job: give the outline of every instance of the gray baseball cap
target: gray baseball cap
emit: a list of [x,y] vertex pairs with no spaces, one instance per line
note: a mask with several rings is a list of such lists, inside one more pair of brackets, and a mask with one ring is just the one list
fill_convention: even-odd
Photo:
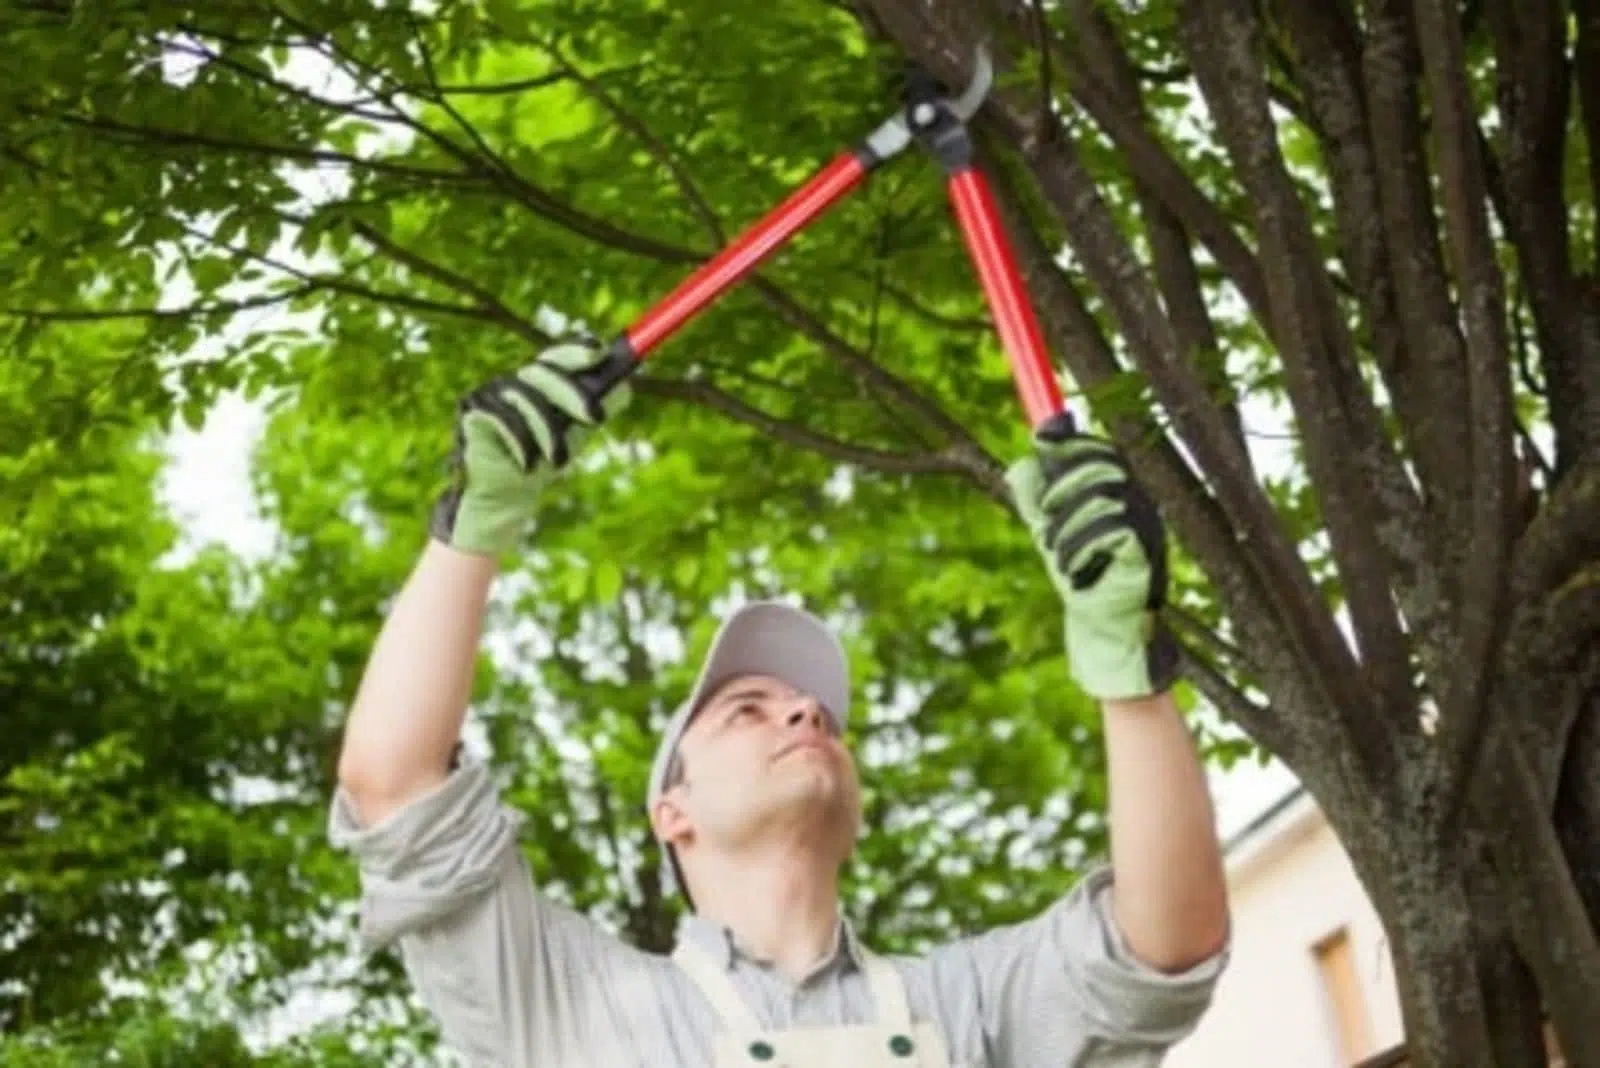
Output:
[[685,731],[702,702],[728,679],[745,674],[770,675],[816,698],[830,714],[841,731],[848,720],[850,681],[847,657],[836,635],[819,618],[800,608],[778,601],[755,601],[739,607],[723,621],[707,652],[697,679],[686,699],[679,705],[664,730],[653,763],[646,800],[647,811],[652,810],[663,792],[667,773]]

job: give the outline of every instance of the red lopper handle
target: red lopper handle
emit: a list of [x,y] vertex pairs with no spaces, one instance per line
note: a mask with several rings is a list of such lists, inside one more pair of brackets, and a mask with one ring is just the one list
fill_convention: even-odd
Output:
[[634,357],[640,360],[761,263],[767,257],[858,185],[872,168],[859,151],[842,152],[770,212],[747,229],[709,261],[699,267],[627,329],[624,336]]
[[1017,391],[1030,426],[1036,430],[1064,412],[1064,404],[1043,335],[986,178],[976,166],[969,165],[952,171],[948,179],[949,195],[969,253],[973,261],[1012,372]]

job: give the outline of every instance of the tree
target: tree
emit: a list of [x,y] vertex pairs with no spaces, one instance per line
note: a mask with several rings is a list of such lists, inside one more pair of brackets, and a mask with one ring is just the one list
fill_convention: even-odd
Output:
[[[235,1043],[235,1029],[196,1030],[127,1002],[95,1012],[104,968],[127,975],[161,959],[179,984],[194,938],[221,943],[257,968],[254,996],[219,1008],[226,1018],[277,1009],[307,978],[355,983],[318,923],[347,908],[353,872],[331,866],[318,844],[334,731],[391,594],[413,558],[463,369],[411,365],[380,377],[347,357],[351,344],[387,359],[416,343],[483,351],[467,376],[484,375],[515,356],[469,316],[470,331],[405,339],[423,320],[398,319],[353,283],[346,301],[311,306],[312,315],[267,321],[276,294],[173,310],[170,286],[208,293],[228,280],[161,237],[122,246],[124,227],[151,223],[133,189],[185,169],[50,141],[50,154],[22,133],[13,146],[26,169],[8,171],[18,239],[7,255],[15,381],[0,382],[20,447],[33,440],[55,463],[14,484],[20,508],[41,485],[58,494],[95,473],[98,507],[71,529],[118,566],[81,584],[71,566],[14,566],[16,603],[39,603],[58,572],[91,607],[48,616],[57,633],[70,634],[99,612],[138,647],[102,679],[69,660],[55,677],[16,664],[36,713],[25,744],[43,745],[63,690],[80,693],[86,720],[69,741],[32,759],[103,827],[128,818],[130,779],[147,790],[136,808],[153,833],[109,844],[128,867],[150,873],[163,864],[162,820],[184,816],[206,831],[217,867],[163,888],[174,908],[208,918],[165,940],[127,915],[109,938],[77,943],[71,958],[86,982],[0,1052],[31,1066],[122,1043],[142,1057],[186,1056],[187,1042]],[[849,489],[847,470],[748,438],[716,410],[685,406],[657,411],[641,438],[674,437],[675,449],[641,469],[627,449],[552,500],[521,577],[539,584],[536,598],[509,584],[500,617],[513,638],[532,621],[555,649],[486,662],[478,706],[511,797],[534,819],[528,849],[542,884],[642,945],[663,948],[676,918],[637,807],[664,701],[685,687],[692,661],[669,651],[708,639],[705,605],[739,585],[802,593],[842,615],[873,713],[855,727],[870,774],[869,817],[879,827],[852,873],[852,898],[874,938],[899,947],[1028,915],[1064,891],[1102,842],[1104,790],[1091,705],[1067,691],[1057,638],[1001,606],[1049,595],[1025,586],[1033,551],[1016,529],[982,526],[989,505],[964,491],[918,495],[918,511],[885,524],[905,480]],[[263,506],[280,535],[270,559],[248,567],[211,551],[190,571],[158,568],[172,532],[149,495],[154,456],[118,453],[171,418],[201,419],[217,391],[242,382],[284,391],[256,469]],[[182,63],[156,70],[129,58],[144,38],[120,30],[112,23],[42,24],[13,43],[60,59],[10,81],[18,115],[59,93],[125,92],[130,68],[145,105],[165,114]],[[213,885],[243,873],[259,881],[258,856],[293,887],[256,900],[248,922],[227,923]],[[215,207],[262,208],[230,191],[240,174],[216,174],[156,226],[197,227]],[[396,1015],[397,973],[389,966],[360,976],[360,1032]],[[104,869],[105,838],[65,859],[81,899],[98,900],[122,884]],[[214,796],[239,774],[271,777],[282,804],[238,814]],[[99,747],[126,761],[124,779],[92,779],[70,770]],[[931,536],[961,547],[958,564],[932,572],[916,556]],[[19,828],[16,856],[39,855],[60,840]],[[750,316],[759,344],[784,344],[781,330]],[[32,520],[47,547],[56,511]],[[426,1049],[431,1037],[420,1028],[397,1046]],[[400,297],[410,313],[437,311],[425,298]],[[752,483],[752,461],[781,476]],[[988,388],[1003,396],[1005,377],[991,368]],[[198,796],[165,786],[203,780]],[[149,552],[129,552],[147,526]]]
[[[303,608],[299,627],[282,627],[270,616],[294,605],[249,597],[239,564],[214,550],[176,560],[177,528],[156,500],[162,456],[148,443],[136,393],[81,387],[122,362],[116,323],[25,337],[27,358],[0,362],[0,499],[7,520],[0,534],[0,604],[6,608],[0,644],[0,704],[7,710],[0,779],[0,920],[8,939],[0,967],[0,1064],[80,1063],[85,1050],[138,1049],[148,1064],[172,1029],[142,1024],[148,1008],[203,977],[213,1011],[222,1002],[242,1018],[280,1001],[340,939],[319,928],[330,891],[349,886],[348,876],[330,880],[329,851],[322,839],[335,723],[325,717],[319,652],[328,632]],[[203,1028],[181,1041],[211,1042]]]
[[[1537,1021],[1547,1011],[1573,1064],[1600,1064],[1588,1010],[1600,1002],[1600,594],[1596,594],[1600,410],[1591,135],[1600,108],[1591,5],[1207,0],[1127,6],[788,0],[761,5],[518,2],[406,8],[349,1],[152,5],[93,13],[39,0],[6,23],[7,197],[21,239],[5,261],[9,311],[29,323],[130,322],[141,398],[198,413],[221,388],[288,389],[313,441],[366,444],[365,461],[322,452],[314,471],[353,480],[306,512],[404,541],[445,434],[452,398],[575,324],[617,330],[749,220],[882,118],[906,57],[959,86],[986,39],[1003,77],[974,126],[1048,333],[1078,393],[1158,497],[1184,550],[1175,612],[1193,686],[1304,780],[1335,825],[1387,926],[1416,1062],[1437,1067],[1543,1064]],[[1052,784],[1093,739],[1093,713],[1066,701],[1050,596],[1007,519],[999,467],[1027,441],[934,170],[904,163],[833,213],[651,361],[620,445],[553,503],[531,541],[532,610],[562,636],[528,685],[589,710],[599,683],[615,707],[582,722],[600,782],[629,797],[655,708],[624,685],[674,669],[624,624],[679,635],[732,582],[799,589],[848,621],[884,723],[894,684],[911,679],[899,743],[938,750],[957,793],[981,781],[956,774],[979,738]],[[612,857],[639,878],[588,884],[584,900],[650,898],[649,861],[619,840]],[[312,333],[240,322],[274,304],[317,314]],[[494,716],[502,746],[530,737],[539,716]],[[540,791],[563,770],[549,757],[519,781]],[[193,289],[182,305],[150,296],[163,277]],[[230,324],[229,343],[202,361],[192,346]],[[969,709],[1012,724],[1003,747]],[[552,833],[605,814],[552,812]],[[1288,440],[1268,449],[1261,423],[1284,424]],[[278,488],[292,511],[305,479]]]

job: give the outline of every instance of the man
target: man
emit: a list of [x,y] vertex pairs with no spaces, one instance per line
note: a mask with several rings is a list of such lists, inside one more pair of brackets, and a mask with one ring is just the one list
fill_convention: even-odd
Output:
[[518,815],[502,804],[479,762],[454,759],[496,556],[514,547],[541,495],[588,435],[627,400],[625,388],[597,397],[609,357],[588,345],[562,345],[469,396],[460,407],[455,481],[434,508],[431,539],[381,630],[347,724],[330,832],[360,860],[362,937],[370,949],[398,943],[409,975],[449,1044],[475,1064],[519,1068],[777,1068],[1122,1068],[1155,1065],[1203,1014],[1226,956],[1228,918],[1212,809],[1192,742],[1168,694],[1177,662],[1169,636],[1150,622],[1165,593],[1164,539],[1157,515],[1108,444],[1065,431],[1039,434],[1036,454],[1011,469],[1011,486],[1065,604],[1066,644],[1076,682],[1102,700],[1111,780],[1111,862],[1032,921],[950,942],[923,956],[882,959],[862,943],[840,910],[836,881],[860,829],[859,782],[843,737],[851,688],[841,647],[817,618],[778,603],[749,604],[725,621],[691,691],[664,732],[649,788],[648,815],[693,906],[670,958],[634,950],[540,893],[517,846]]

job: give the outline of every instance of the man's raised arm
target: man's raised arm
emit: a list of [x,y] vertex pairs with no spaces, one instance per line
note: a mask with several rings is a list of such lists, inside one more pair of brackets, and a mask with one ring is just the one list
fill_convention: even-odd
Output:
[[493,557],[461,551],[437,540],[429,540],[379,633],[347,721],[338,769],[339,780],[351,798],[364,825],[375,825],[412,799],[439,785],[447,776],[450,757],[458,741],[469,698],[487,599],[497,567]]
[[1173,699],[1179,664],[1178,647],[1160,620],[1168,583],[1166,534],[1155,504],[1131,475],[1121,454],[1108,442],[1078,432],[1063,418],[1036,433],[1036,453],[1014,465],[1008,476],[1019,511],[1033,533],[1064,603],[1066,648],[1073,678],[1102,705],[1110,780],[1112,898],[1117,925],[1134,957],[1158,971],[1179,974],[1224,951],[1228,938],[1226,887],[1213,807],[1196,747]]
[[1184,972],[1221,952],[1228,939],[1228,908],[1224,872],[1213,807],[1204,772],[1191,735],[1169,691],[1149,697],[1105,702],[1103,706],[1109,773],[1110,841],[1114,913],[1134,956],[1166,974]]
[[583,436],[629,400],[624,386],[601,398],[590,386],[606,362],[620,357],[586,344],[555,345],[518,372],[494,380],[464,398],[458,415],[453,481],[433,508],[430,538],[379,634],[348,717],[338,768],[339,781],[365,826],[372,826],[446,780],[469,700],[486,607],[499,556],[514,548],[532,517],[545,484],[578,452]]

